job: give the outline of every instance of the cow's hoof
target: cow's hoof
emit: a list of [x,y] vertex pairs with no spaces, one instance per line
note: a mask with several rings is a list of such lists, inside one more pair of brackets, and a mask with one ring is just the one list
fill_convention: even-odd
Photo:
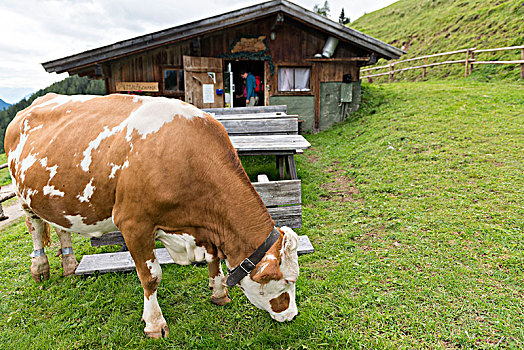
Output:
[[147,326],[144,330],[145,335],[150,338],[156,339],[163,338],[167,338],[167,337],[169,333],[169,328],[166,323],[165,325],[161,327],[160,326],[158,331],[154,330],[147,330]]
[[49,280],[50,276],[50,272],[45,272],[41,274],[33,274],[32,272],[32,278],[33,278],[35,282],[39,283],[43,281],[41,280]]
[[68,254],[62,256],[62,260],[61,264],[63,269],[63,273],[65,277],[70,276],[76,271],[76,269],[79,265],[74,254]]
[[211,298],[212,303],[213,303],[219,306],[223,306],[231,302],[231,300],[229,296],[227,295],[224,296],[219,298],[212,295]]
[[47,256],[42,254],[42,256],[31,258],[31,275],[35,282],[41,282],[43,278],[43,280],[48,280],[50,277],[50,268]]

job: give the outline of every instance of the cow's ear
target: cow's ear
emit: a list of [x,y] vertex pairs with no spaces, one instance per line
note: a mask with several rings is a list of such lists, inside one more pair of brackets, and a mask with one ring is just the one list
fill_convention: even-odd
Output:
[[288,256],[296,252],[298,247],[298,237],[297,235],[291,228],[287,227],[282,227],[281,230],[282,230],[284,234],[283,243],[283,252]]
[[278,260],[276,259],[263,259],[257,266],[257,267],[251,274],[251,279],[258,283],[267,283],[272,280],[279,280],[283,278],[283,275],[279,267]]

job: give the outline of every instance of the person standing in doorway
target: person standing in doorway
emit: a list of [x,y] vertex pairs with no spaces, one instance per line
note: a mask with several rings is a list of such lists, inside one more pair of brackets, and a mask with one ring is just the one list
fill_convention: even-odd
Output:
[[245,104],[247,95],[246,83],[246,79],[242,79],[242,93],[237,95],[236,94],[236,99],[240,100],[236,102],[236,106],[239,107],[243,104]]
[[246,98],[246,107],[250,107],[258,105],[258,98],[259,100],[257,93],[255,92],[256,86],[256,79],[254,75],[250,72],[243,71],[241,72],[241,76],[244,80],[245,78]]

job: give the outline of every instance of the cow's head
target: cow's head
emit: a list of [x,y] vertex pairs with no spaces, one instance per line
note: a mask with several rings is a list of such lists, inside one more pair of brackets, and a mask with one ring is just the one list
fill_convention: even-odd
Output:
[[253,271],[239,282],[239,285],[250,302],[259,308],[268,311],[273,319],[280,322],[289,321],[293,319],[298,313],[295,299],[295,286],[299,273],[298,257],[297,253],[298,241],[297,235],[290,227],[282,227],[283,237],[282,241],[279,240],[266,254]]

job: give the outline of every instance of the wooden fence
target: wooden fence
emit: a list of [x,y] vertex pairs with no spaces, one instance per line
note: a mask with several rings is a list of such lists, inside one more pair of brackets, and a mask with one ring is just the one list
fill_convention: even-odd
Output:
[[[473,65],[486,64],[520,64],[520,78],[524,80],[524,46],[513,46],[511,47],[507,47],[491,49],[483,49],[471,48],[448,52],[429,55],[398,61],[392,62],[387,65],[361,69],[361,74],[363,73],[381,69],[388,69],[387,72],[373,74],[369,74],[365,76],[361,76],[362,79],[383,76],[389,76],[389,82],[393,82],[394,74],[404,71],[416,69],[422,69],[422,77],[426,78],[426,68],[451,64],[464,64],[464,74],[466,78],[473,70]],[[494,60],[490,61],[480,61],[475,58],[475,54],[489,52],[513,50],[521,50],[521,60],[501,61]],[[461,54],[465,54],[465,59],[453,60],[431,63],[427,64],[427,59],[438,57]],[[413,66],[395,69],[395,67],[402,63],[420,61],[421,59],[424,63],[421,65]]]
[[[8,192],[10,193],[6,193],[0,194],[0,209],[3,202],[16,196],[17,195],[13,192]],[[6,163],[0,165],[0,170],[8,167],[8,164]],[[4,214],[0,213],[0,217],[1,216]]]

